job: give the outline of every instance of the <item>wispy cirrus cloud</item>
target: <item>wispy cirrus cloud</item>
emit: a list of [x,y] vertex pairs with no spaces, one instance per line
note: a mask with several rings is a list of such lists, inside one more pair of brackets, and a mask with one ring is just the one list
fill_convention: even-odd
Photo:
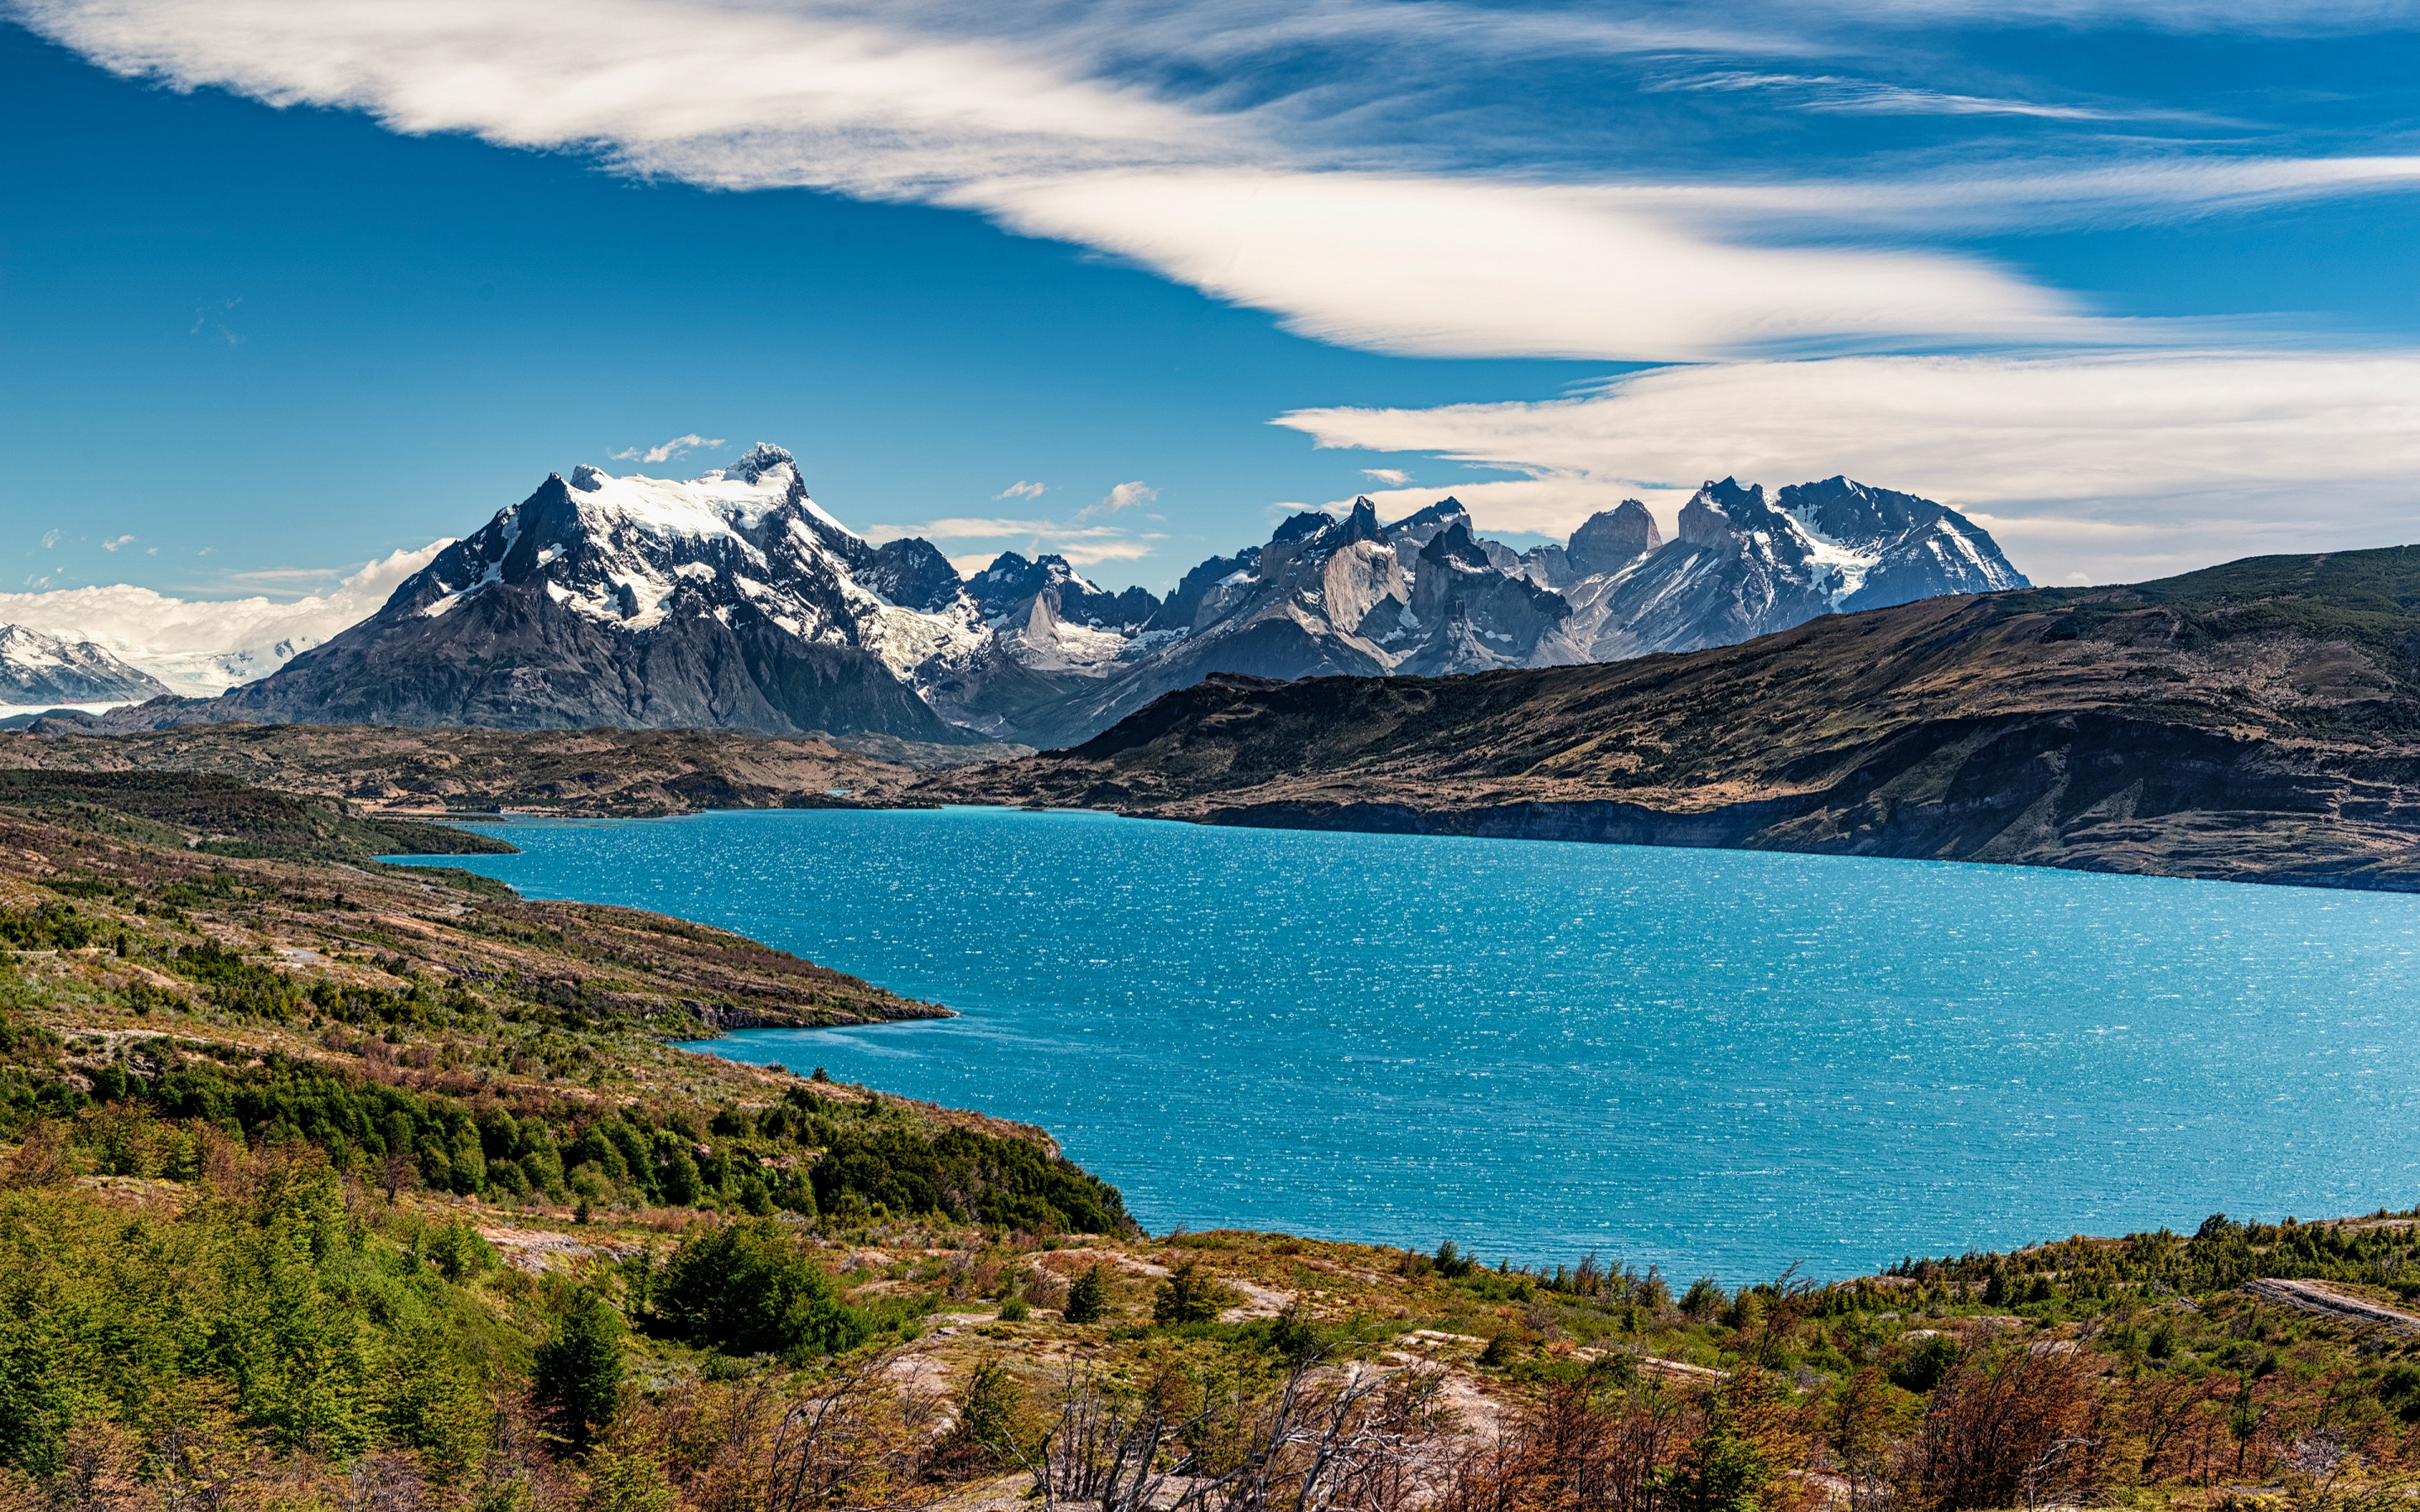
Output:
[[1795,108],[1820,113],[1855,115],[2008,116],[2072,122],[2184,121],[2216,125],[2218,119],[2204,113],[2138,108],[2118,108],[1969,95],[1854,77],[1731,70],[1712,71],[1660,81],[1648,86],[1651,90],[1668,92],[1732,93],[1759,92],[1784,95]]
[[[2166,222],[2420,187],[2420,154],[2316,155],[2261,144],[2155,140],[2146,123],[2207,118],[2156,104],[1935,79],[1861,30],[2009,24],[2301,35],[2408,22],[2408,6],[2373,0],[1819,0],[1733,8],[1716,25],[1674,4],[1562,8],[1340,0],[985,4],[966,0],[0,0],[36,30],[127,76],[366,113],[399,132],[460,132],[506,147],[589,152],[615,170],[735,190],[801,187],[972,210],[1007,228],[1123,258],[1326,342],[1396,354],[1710,363],[1637,378],[1575,405],[1305,410],[1287,418],[1328,443],[1461,456],[1512,474],[1481,483],[1490,508],[1560,520],[1593,488],[1676,470],[1852,471],[1974,503],[2121,522],[2155,447],[2124,467],[2097,400],[2133,401],[2133,383],[2175,381],[2241,424],[2202,430],[2185,411],[2154,417],[2210,485],[2215,542],[2260,534],[2226,522],[2276,488],[2275,458],[2306,460],[2349,518],[2369,520],[2376,479],[2327,455],[2329,438],[2375,407],[2328,375],[2358,372],[2361,355],[2292,350],[2308,336],[2229,322],[2128,322],[2011,266],[1947,247],[1956,237]],[[1562,152],[1559,131],[1507,129],[1453,87],[1506,59],[1610,58],[1604,95],[1634,104],[1664,79],[1708,96],[1836,116],[1972,117],[1993,140],[1975,150],[1771,167],[1753,159],[1680,166],[1602,132],[1592,157]],[[1137,537],[1087,522],[1107,501],[1064,521],[933,521],[1017,528],[952,536],[1118,561],[1144,554]],[[1861,354],[1963,348],[2033,351],[1949,368]],[[2115,562],[2085,532],[2062,563]],[[2155,494],[2173,520],[2203,506],[2172,487]],[[2415,375],[2400,366],[2376,374],[2400,405]],[[2195,351],[2260,333],[2272,351]],[[690,435],[639,455],[660,462],[706,439]],[[2049,457],[2069,457],[2067,484],[2043,482]],[[2054,515],[2010,513],[2017,533]],[[1747,462],[1718,461],[1734,432]],[[1327,68],[1288,67],[1319,46]],[[1021,479],[1001,500],[1041,496]]]
[[993,497],[996,501],[1013,499],[1037,499],[1047,491],[1045,484],[1021,480],[1011,485]]

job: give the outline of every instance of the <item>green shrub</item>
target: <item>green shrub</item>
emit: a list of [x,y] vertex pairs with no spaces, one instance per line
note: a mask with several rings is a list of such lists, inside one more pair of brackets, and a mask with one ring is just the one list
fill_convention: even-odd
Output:
[[741,1354],[835,1353],[861,1343],[871,1332],[867,1320],[841,1302],[828,1276],[801,1250],[799,1240],[777,1220],[751,1218],[692,1235],[675,1252],[656,1290],[658,1312],[671,1331],[693,1343]]
[[1188,1259],[1174,1269],[1155,1293],[1153,1311],[1154,1321],[1164,1325],[1178,1326],[1214,1321],[1226,1298],[1225,1290],[1198,1260]]
[[1107,1279],[1102,1264],[1096,1262],[1072,1281],[1063,1311],[1063,1319],[1071,1324],[1084,1324],[1097,1321],[1107,1315],[1109,1301]]
[[1889,1373],[1894,1383],[1908,1391],[1920,1393],[1931,1392],[1957,1363],[1962,1353],[1957,1342],[1947,1335],[1936,1334],[1917,1342]]

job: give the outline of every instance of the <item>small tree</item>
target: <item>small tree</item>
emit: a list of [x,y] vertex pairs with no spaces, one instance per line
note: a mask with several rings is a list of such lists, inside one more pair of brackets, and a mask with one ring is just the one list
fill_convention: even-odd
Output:
[[1063,1320],[1074,1325],[1099,1321],[1108,1312],[1109,1302],[1107,1279],[1102,1265],[1097,1262],[1073,1280],[1063,1311]]
[[624,1371],[623,1323],[618,1314],[594,1288],[583,1286],[576,1290],[547,1342],[537,1350],[533,1371],[533,1394],[555,1432],[583,1450],[614,1417]]
[[1214,1276],[1205,1272],[1198,1260],[1188,1259],[1178,1266],[1158,1288],[1154,1298],[1153,1316],[1156,1322],[1174,1326],[1214,1321],[1224,1296]]
[[1677,1512],[1758,1512],[1760,1496],[1774,1477],[1773,1467],[1761,1446],[1741,1428],[1727,1394],[1717,1394],[1711,1401],[1704,1427],[1678,1462],[1655,1472],[1652,1482],[1657,1505]]
[[836,1353],[862,1343],[870,1330],[863,1318],[842,1303],[828,1275],[799,1250],[795,1237],[777,1220],[752,1218],[691,1235],[672,1257],[653,1295],[657,1312],[688,1340],[738,1353]]

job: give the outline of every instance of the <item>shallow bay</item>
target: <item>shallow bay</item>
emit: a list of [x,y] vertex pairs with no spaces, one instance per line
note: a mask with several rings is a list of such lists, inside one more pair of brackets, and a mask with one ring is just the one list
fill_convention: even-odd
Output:
[[1601,1253],[1737,1283],[1801,1259],[1818,1276],[1855,1273],[1900,1257],[2237,1214],[2320,1216],[2420,1198],[2420,898],[1947,864],[1610,846],[1220,829],[1082,814],[966,810],[717,813],[674,821],[514,823],[518,856],[448,857],[535,895],[628,904],[729,927],[963,1014],[944,1022],[826,1031],[746,1031],[691,1047],[1044,1124],[1078,1160],[1118,1185],[1144,1225],[1272,1228],[1551,1262]]

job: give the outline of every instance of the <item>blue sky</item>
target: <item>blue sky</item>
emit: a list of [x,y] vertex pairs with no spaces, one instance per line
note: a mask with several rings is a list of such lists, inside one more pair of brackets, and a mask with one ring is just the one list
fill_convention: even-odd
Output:
[[[1059,548],[1104,582],[1164,587],[1196,560],[1264,536],[1273,516],[1372,491],[1391,514],[1452,490],[1509,540],[1555,535],[1629,493],[1668,512],[1705,475],[1783,484],[1841,471],[1966,508],[2040,581],[2135,579],[2244,554],[2410,541],[2420,459],[2420,36],[2412,6],[1901,0],[1828,5],[1085,4],[418,0],[19,0],[0,32],[0,585],[19,595],[120,581],[190,597],[322,592],[367,560],[463,532],[574,462],[687,476],[761,439],[792,446],[825,506],[869,533],[928,533],[954,556]],[[638,461],[684,435],[721,442]]]

